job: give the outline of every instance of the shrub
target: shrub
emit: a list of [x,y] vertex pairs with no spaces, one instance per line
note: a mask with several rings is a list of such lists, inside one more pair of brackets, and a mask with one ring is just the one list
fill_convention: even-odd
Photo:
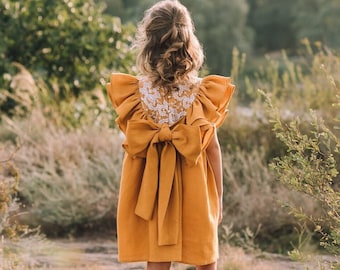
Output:
[[[278,58],[267,57],[252,78],[244,75],[245,57],[234,50],[234,60],[233,77],[238,87],[236,98],[231,105],[229,116],[225,124],[219,132],[220,141],[224,150],[225,208],[226,213],[224,221],[233,224],[233,228],[238,232],[249,228],[256,233],[255,241],[268,250],[286,251],[294,246],[298,246],[299,234],[311,235],[316,227],[310,222],[304,221],[306,227],[302,226],[297,218],[289,217],[285,202],[290,202],[309,216],[313,216],[317,219],[322,217],[324,210],[317,198],[313,198],[296,190],[292,190],[275,181],[279,176],[273,171],[269,171],[268,167],[275,157],[282,157],[286,155],[289,148],[284,141],[277,138],[270,121],[274,116],[273,112],[266,114],[266,106],[260,94],[255,95],[257,88],[263,88],[271,99],[273,106],[279,108],[276,115],[279,115],[282,126],[287,126],[298,116],[300,120],[299,131],[301,136],[313,136],[318,130],[312,129],[309,124],[314,118],[305,112],[313,108],[317,116],[324,119],[324,126],[332,126],[337,113],[336,106],[330,106],[336,102],[337,85],[340,80],[339,73],[339,58],[326,48],[318,47],[315,53],[308,41],[304,40],[305,47],[299,58],[289,58],[284,53]],[[339,178],[338,174],[332,179],[334,188],[338,188]],[[338,168],[337,162],[340,156],[333,154],[334,162],[333,167]],[[282,175],[287,177],[296,171],[289,172],[283,170]],[[329,228],[330,222],[322,223],[326,232]],[[296,136],[286,138],[290,140],[302,138]],[[325,145],[320,145],[321,151],[326,151]],[[337,137],[338,131],[334,131],[333,138]],[[287,133],[282,132],[282,137],[288,137]],[[246,100],[245,93],[250,99]],[[331,146],[335,144],[334,140]]]
[[[67,129],[72,129],[79,128],[90,125],[112,127],[114,126],[114,115],[113,110],[106,97],[102,89],[95,89],[91,91],[85,91],[80,93],[78,97],[70,96],[57,102],[54,97],[50,92],[48,86],[41,77],[33,78],[33,74],[28,71],[25,67],[18,63],[13,63],[18,68],[18,72],[8,79],[11,86],[11,92],[4,89],[2,91],[3,96],[15,101],[15,105],[12,106],[11,114],[14,121],[19,121],[30,116],[33,111],[37,112],[34,117],[38,117],[40,122],[49,123],[58,127],[63,127]],[[3,130],[3,136],[0,136],[0,140],[7,136]]]
[[340,194],[338,185],[335,181],[338,174],[338,169],[335,156],[339,154],[339,141],[337,136],[328,128],[324,125],[323,121],[317,118],[314,113],[311,114],[312,120],[310,127],[309,133],[303,133],[300,129],[300,124],[298,118],[287,125],[283,124],[279,116],[271,106],[272,121],[274,125],[274,131],[279,139],[285,143],[288,148],[286,155],[275,158],[271,164],[271,167],[278,176],[279,181],[292,189],[306,194],[314,198],[322,204],[323,214],[320,218],[313,215],[309,215],[291,203],[290,209],[292,213],[299,217],[313,222],[315,226],[315,231],[322,234],[321,245],[325,247],[330,251],[336,254],[340,254],[340,218],[338,212],[340,205]]
[[[47,86],[40,80],[34,80],[31,75],[24,67],[20,66],[20,72],[12,77],[13,95],[17,99],[16,112],[12,118],[2,115],[1,140],[11,145],[20,144],[20,150],[16,156],[17,163],[21,170],[22,179],[19,190],[21,199],[28,207],[28,214],[20,218],[30,225],[43,225],[44,232],[56,235],[60,233],[78,233],[83,227],[89,229],[94,223],[103,225],[107,221],[109,228],[115,228],[115,214],[122,154],[120,147],[120,134],[110,127],[114,124],[111,106],[107,106],[107,100],[100,90],[83,93],[77,98],[72,98],[56,103],[49,94]],[[35,86],[29,91],[25,91],[27,85]]]
[[17,196],[19,184],[19,173],[17,168],[13,162],[13,154],[6,154],[6,150],[4,145],[0,144],[0,239],[0,269],[21,269],[33,269],[30,267],[35,267],[38,263],[35,258],[30,257],[34,254],[37,255],[42,253],[42,250],[46,248],[48,244],[45,240],[44,236],[39,233],[39,230],[35,229],[31,229],[26,225],[20,224],[17,217],[22,213],[21,204],[18,200]]
[[[274,181],[275,175],[269,170],[264,151],[262,148],[255,148],[249,152],[240,149],[226,150],[223,153],[224,187],[224,213],[223,226],[232,226],[233,235],[238,233],[239,237],[231,239],[231,243],[238,246],[244,242],[249,234],[244,232],[252,232],[252,245],[270,252],[277,252],[282,253],[291,249],[292,244],[297,245],[300,232],[295,230],[294,227],[298,226],[298,220],[292,216],[290,216],[284,207],[282,207],[283,202],[289,201],[304,209],[308,213],[317,215],[319,208],[318,204],[313,200],[294,191],[290,191],[279,183]],[[221,236],[222,241],[226,237],[225,232],[222,227]]]
[[[310,215],[295,205],[291,203],[289,205],[291,213],[303,220],[306,220],[314,224],[315,232],[320,233],[322,237],[320,243],[329,251],[336,254],[340,254],[340,219],[338,211],[340,206],[339,178],[338,177],[339,146],[338,131],[333,128],[334,124],[329,126],[326,124],[332,123],[332,119],[324,120],[324,117],[332,117],[333,114],[328,114],[332,103],[324,103],[317,107],[317,111],[311,110],[307,117],[303,118],[309,122],[301,122],[299,116],[287,123],[282,120],[282,116],[276,106],[271,102],[271,98],[267,95],[263,93],[267,99],[269,107],[269,116],[273,125],[273,129],[276,135],[287,147],[287,152],[283,155],[275,158],[270,166],[277,176],[279,181],[291,189],[305,194],[313,198],[319,203],[322,208],[323,212],[321,216]],[[340,66],[340,62],[337,56],[328,53],[327,55],[321,54],[322,58],[318,56],[314,59],[323,61],[317,62],[325,73],[325,77],[329,84],[328,89],[332,89],[331,93],[339,92],[338,80],[338,70]],[[330,102],[331,98],[325,99]],[[316,88],[321,86],[317,84]],[[310,103],[307,105],[312,107]]]
[[[12,122],[12,130],[19,136],[24,135],[25,142],[16,157],[18,166],[21,168],[22,182],[20,189],[20,194],[29,207],[29,214],[26,218],[27,222],[41,224],[47,234],[74,233],[79,233],[82,228],[86,228],[99,221],[104,222],[106,218],[110,218],[111,228],[115,228],[115,212],[116,208],[122,155],[120,148],[120,135],[113,130],[107,128],[89,127],[78,130],[69,131],[49,125],[43,126],[33,117],[25,123],[21,123],[21,128]],[[26,127],[34,123],[39,126],[30,132]]]
[[[5,0],[0,2],[0,35],[2,39],[0,46],[0,88],[10,89],[8,78],[17,72],[11,63],[16,62],[21,64],[35,75],[39,74],[47,85],[51,96],[57,101],[72,94],[78,95],[82,91],[88,91],[100,87],[100,83],[104,84],[108,75],[112,70],[131,71],[132,63],[132,54],[129,46],[134,29],[133,25],[121,25],[119,18],[113,18],[103,13],[104,7],[93,0],[75,0],[53,1],[48,2],[31,0]],[[13,107],[13,100],[9,99],[6,103],[2,104],[1,109],[7,111]]]
[[27,230],[26,226],[22,226],[15,224],[11,222],[10,218],[18,209],[18,205],[16,200],[16,196],[18,188],[19,178],[19,174],[17,169],[10,159],[5,160],[0,160],[0,212],[1,216],[0,221],[0,233],[1,237],[5,237],[7,239],[13,239],[17,238],[19,234]]
[[[310,109],[317,110],[320,114],[325,116],[325,120],[333,120],[336,114],[336,108],[323,105],[336,103],[336,89],[331,85],[340,81],[340,75],[338,71],[339,60],[337,56],[328,48],[319,43],[312,44],[306,39],[301,41],[303,46],[300,49],[300,54],[293,57],[288,57],[285,51],[268,54],[259,62],[253,72],[246,74],[245,66],[248,67],[250,63],[245,63],[244,55],[239,55],[238,51],[234,50],[233,66],[236,66],[232,70],[232,77],[236,79],[236,84],[239,89],[237,97],[241,104],[254,107],[264,115],[265,110],[263,101],[257,90],[261,89],[269,95],[274,106],[279,107],[281,111],[280,112],[284,119],[288,119],[298,115],[303,116]],[[329,74],[332,74],[332,84],[330,82]]]

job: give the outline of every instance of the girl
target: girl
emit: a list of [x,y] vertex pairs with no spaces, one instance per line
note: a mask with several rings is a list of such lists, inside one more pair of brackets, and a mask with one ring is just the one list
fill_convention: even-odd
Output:
[[169,270],[172,261],[196,265],[196,269],[215,270],[218,256],[218,245],[217,230],[222,218],[222,176],[221,153],[216,131],[225,119],[228,105],[234,90],[230,78],[214,75],[198,79],[197,74],[203,62],[203,54],[202,49],[195,35],[191,17],[186,8],[178,1],[166,0],[157,3],[147,11],[138,28],[136,43],[138,49],[137,66],[140,72],[139,77],[118,73],[112,74],[107,87],[110,99],[118,115],[116,122],[125,135],[123,146],[125,153],[122,170],[117,219],[118,249],[120,262],[146,261],[148,270],[156,269]]

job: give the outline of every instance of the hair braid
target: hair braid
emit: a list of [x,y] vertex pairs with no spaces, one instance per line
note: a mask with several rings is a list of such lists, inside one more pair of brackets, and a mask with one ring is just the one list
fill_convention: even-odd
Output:
[[176,85],[179,81],[188,80],[197,73],[203,62],[203,52],[200,44],[194,34],[194,30],[190,15],[185,7],[177,1],[166,0],[158,3],[150,9],[146,11],[144,18],[138,29],[136,44],[140,50],[137,59],[137,66],[141,72],[151,78],[154,85],[162,86],[169,90],[176,89]]

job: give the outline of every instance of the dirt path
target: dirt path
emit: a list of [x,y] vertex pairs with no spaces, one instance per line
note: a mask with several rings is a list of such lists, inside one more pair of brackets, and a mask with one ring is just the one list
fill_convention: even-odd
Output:
[[[117,247],[115,242],[104,240],[93,240],[89,241],[84,240],[80,241],[62,240],[53,241],[51,247],[40,255],[35,256],[34,261],[40,266],[36,269],[71,270],[141,270],[145,269],[145,263],[136,263],[120,264],[117,260]],[[221,247],[221,258],[219,262],[219,270],[226,270],[294,270],[331,269],[329,263],[336,259],[330,256],[326,257],[313,257],[307,262],[293,262],[288,257],[272,254],[261,254],[260,256],[248,255],[244,253],[242,249],[227,247]],[[182,270],[193,269],[191,266],[182,264],[174,263],[171,270]],[[323,267],[322,269],[318,261],[323,261]]]

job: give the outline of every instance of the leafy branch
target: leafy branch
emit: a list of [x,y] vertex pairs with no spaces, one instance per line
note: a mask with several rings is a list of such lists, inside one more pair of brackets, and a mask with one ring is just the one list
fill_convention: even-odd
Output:
[[285,145],[287,150],[285,155],[274,158],[270,166],[271,170],[274,171],[279,181],[289,188],[308,195],[321,203],[324,212],[322,217],[308,216],[300,210],[290,206],[291,211],[296,217],[311,221],[315,224],[315,231],[321,232],[322,238],[320,244],[335,254],[340,254],[340,192],[336,188],[336,181],[338,173],[336,158],[339,153],[339,149],[340,143],[338,138],[330,129],[326,127],[323,120],[317,117],[316,113],[310,109],[309,118],[309,123],[302,123],[298,116],[296,119],[286,123],[281,118],[278,108],[274,107],[269,96],[261,90],[258,90],[265,98],[269,113],[270,121],[273,125],[273,130],[277,138]]

